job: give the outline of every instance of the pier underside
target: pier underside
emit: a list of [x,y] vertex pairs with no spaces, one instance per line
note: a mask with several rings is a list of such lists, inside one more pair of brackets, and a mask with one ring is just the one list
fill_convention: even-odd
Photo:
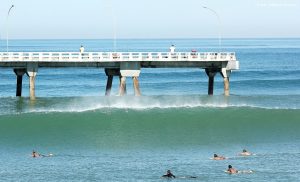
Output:
[[23,76],[26,72],[29,78],[30,94],[30,99],[33,100],[35,99],[35,79],[38,72],[38,68],[49,67],[57,68],[68,67],[95,67],[104,68],[107,77],[107,81],[105,93],[106,96],[110,96],[113,83],[114,77],[118,77],[119,81],[119,95],[123,96],[127,94],[126,85],[126,77],[132,78],[133,82],[134,94],[136,96],[141,96],[141,91],[139,85],[139,77],[141,68],[183,68],[181,67],[190,68],[194,68],[196,67],[204,69],[208,77],[208,95],[214,95],[214,78],[218,72],[222,75],[224,82],[224,95],[229,96],[229,76],[231,71],[227,71],[224,67],[224,62],[216,62],[210,63],[212,62],[191,62],[187,63],[161,62],[145,62],[141,63],[137,62],[115,63],[85,63],[87,62],[62,63],[56,62],[52,63],[16,63],[12,62],[8,63],[1,63],[1,67],[13,67],[17,78],[16,92],[16,96],[22,96],[22,82]]

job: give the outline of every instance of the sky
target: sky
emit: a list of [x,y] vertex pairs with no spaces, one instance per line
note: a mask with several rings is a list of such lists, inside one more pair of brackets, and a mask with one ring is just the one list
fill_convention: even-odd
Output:
[[[115,37],[121,39],[137,38],[135,39],[150,38],[216,38],[220,33],[223,38],[281,38],[300,37],[300,0],[0,0],[0,31],[1,39],[5,39],[7,31],[10,39],[111,39]],[[215,13],[201,7],[206,6],[214,10],[220,18],[220,22]],[[7,18],[8,11],[12,4],[15,6],[11,11],[9,17]]]

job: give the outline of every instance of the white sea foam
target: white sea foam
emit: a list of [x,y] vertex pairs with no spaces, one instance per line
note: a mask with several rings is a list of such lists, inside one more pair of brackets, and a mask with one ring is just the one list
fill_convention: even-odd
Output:
[[[97,111],[106,112],[114,109],[145,110],[157,109],[190,108],[210,109],[215,108],[221,109],[228,108],[248,108],[271,109],[299,109],[299,104],[294,104],[290,101],[287,101],[285,96],[278,96],[281,100],[276,97],[258,96],[236,96],[234,95],[229,97],[219,96],[209,97],[211,96],[188,95],[190,96],[147,96],[137,97],[131,96],[119,97],[115,96],[111,97],[81,97],[59,98],[37,98],[36,102],[31,102],[27,99],[21,101],[10,98],[2,99],[3,103],[3,108],[0,107],[0,115],[24,113],[40,113],[63,112],[78,112]],[[281,102],[284,98],[286,102]],[[294,101],[296,97],[292,97]]]
[[116,97],[85,97],[64,99],[52,105],[48,105],[45,107],[39,107],[39,106],[31,108],[27,111],[32,112],[83,112],[100,110],[115,109],[125,109],[140,110],[161,109],[184,108],[246,108],[277,109],[300,109],[296,107],[288,107],[282,106],[280,107],[270,104],[250,102],[251,98],[230,97],[218,96],[211,97],[205,96],[153,96],[149,97],[145,96],[141,97],[136,97],[130,96],[120,97],[114,96]]
[[210,108],[223,108],[231,106],[225,101],[216,100],[214,101],[209,101],[205,100],[197,99],[193,97],[179,97],[173,96],[171,97],[111,97],[107,98],[103,97],[91,98],[92,97],[82,98],[76,98],[68,100],[66,103],[59,103],[47,108],[37,108],[32,110],[39,112],[83,112],[96,110],[103,109],[127,109],[140,110],[155,109],[184,108],[193,108],[197,107]]

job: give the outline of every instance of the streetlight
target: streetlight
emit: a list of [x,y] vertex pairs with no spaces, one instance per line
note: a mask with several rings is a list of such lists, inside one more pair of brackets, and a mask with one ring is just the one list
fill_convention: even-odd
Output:
[[113,20],[113,48],[114,52],[116,52],[117,42],[117,19],[115,12],[115,10],[113,4],[112,4],[111,8],[111,12]]
[[13,7],[14,9],[14,5],[12,5],[9,10],[7,16],[7,20],[6,24],[7,22],[6,29],[6,39],[7,47],[6,45],[7,51],[8,53],[8,20],[10,13],[12,9]]
[[114,31],[113,29],[114,37],[113,35],[114,41],[114,52],[116,52],[117,43],[116,38],[117,40],[117,29],[116,31],[117,27],[117,19],[114,13],[114,10],[113,12],[113,27]]
[[219,24],[219,51],[221,51],[222,37],[221,33],[222,25],[220,17],[216,11],[208,7],[204,6],[202,6],[203,8],[208,10],[212,12],[214,14],[215,14],[218,20]]

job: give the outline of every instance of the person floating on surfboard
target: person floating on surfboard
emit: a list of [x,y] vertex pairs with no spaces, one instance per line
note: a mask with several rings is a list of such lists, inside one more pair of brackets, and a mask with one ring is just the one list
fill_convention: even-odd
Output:
[[168,169],[166,174],[161,177],[164,178],[175,178],[179,179],[177,178],[181,179],[196,178],[198,177],[194,176],[177,176],[176,178],[175,174],[174,176],[170,170],[169,171]]
[[33,149],[32,154],[33,159],[34,158],[42,156],[41,155],[35,151]]
[[239,174],[237,173],[242,174],[251,174],[255,172],[251,170],[238,170],[234,169],[231,165],[228,165],[228,169],[224,172],[231,174]]
[[39,153],[34,150],[32,152],[32,156],[33,158],[42,157],[51,157],[54,155],[51,153],[47,154],[49,155],[44,155]]
[[176,176],[172,174],[170,170],[167,170],[167,173],[161,177],[168,178],[176,178]]
[[245,149],[243,149],[243,151],[238,155],[245,156],[249,156],[253,154]]
[[219,156],[216,154],[213,155],[215,156],[211,159],[216,160],[224,160],[227,159],[223,156]]
[[227,173],[228,172],[230,174],[237,174],[238,172],[239,171],[235,169],[230,165],[228,165]]

